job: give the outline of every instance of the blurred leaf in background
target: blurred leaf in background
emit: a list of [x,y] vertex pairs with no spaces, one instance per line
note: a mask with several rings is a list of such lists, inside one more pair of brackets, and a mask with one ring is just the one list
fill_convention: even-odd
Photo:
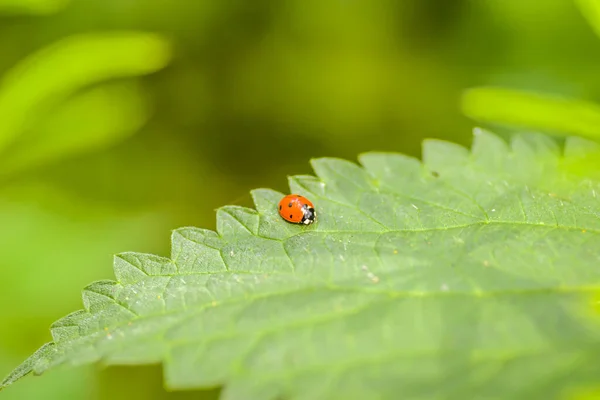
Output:
[[9,174],[28,167],[36,167],[66,156],[105,149],[139,131],[148,120],[151,114],[140,86],[128,82],[96,87],[74,96],[61,105],[51,114],[36,124],[9,146],[0,162],[0,169],[3,174]]
[[501,124],[517,127],[523,127],[568,135],[573,134],[598,140],[600,136],[600,106],[594,103],[548,95],[526,92],[495,87],[482,87],[469,89],[462,95],[462,109],[466,115],[478,121]]
[[47,14],[51,14],[58,11],[65,6],[66,6],[69,0],[0,0],[0,13],[7,14],[37,14],[42,15]]
[[579,7],[582,13],[587,19],[590,24],[597,34],[600,36],[600,3],[596,0],[575,0]]
[[[499,87],[478,87],[467,90],[462,96],[462,111],[468,116],[478,121],[495,124],[506,125],[517,128],[523,127],[566,135],[579,135],[597,140],[600,136],[600,104],[569,98],[555,94],[538,93]],[[600,35],[600,2],[596,0],[574,0],[597,34]]]
[[[0,121],[0,151],[26,129],[34,130],[36,121],[53,106],[84,87],[110,79],[147,74],[163,68],[169,60],[168,47],[164,40],[156,36],[142,33],[127,33],[125,34],[101,34],[72,36],[29,57],[5,75],[0,86],[0,113],[4,116]],[[74,131],[70,136],[81,136],[94,139],[95,135],[83,132],[79,135]],[[105,108],[99,108],[99,113]]]

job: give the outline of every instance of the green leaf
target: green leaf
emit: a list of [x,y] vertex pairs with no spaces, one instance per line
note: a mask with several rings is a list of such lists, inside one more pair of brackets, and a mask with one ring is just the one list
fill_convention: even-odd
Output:
[[164,67],[169,59],[169,47],[166,41],[157,35],[138,32],[122,32],[106,34],[81,34],[64,39],[30,56],[5,75],[0,88],[0,152],[19,135],[36,124],[37,119],[50,109],[85,87],[113,78],[137,76],[154,72]]
[[128,82],[99,86],[75,95],[56,108],[53,113],[38,122],[35,127],[25,133],[12,143],[4,156],[0,158],[0,171],[4,174],[9,174],[22,169],[34,167],[72,155],[105,148],[136,133],[150,117],[150,110],[139,85]]
[[594,30],[595,30],[596,34],[600,36],[600,1],[596,0],[575,0],[575,2],[579,7],[582,13],[586,18]]
[[600,287],[600,180],[571,174],[565,167],[583,153],[600,154],[599,145],[577,138],[568,138],[563,152],[550,138],[540,135],[517,135],[509,145],[492,134],[477,130],[472,151],[451,143],[433,140],[424,143],[423,162],[400,154],[370,153],[360,156],[361,166],[331,157],[312,161],[318,177],[291,176],[290,189],[312,199],[319,217],[312,226],[295,226],[280,219],[276,205],[283,194],[264,189],[252,191],[256,210],[229,205],[217,210],[217,231],[183,227],[173,232],[171,258],[129,252],[115,256],[116,281],[97,281],[83,290],[84,309],[59,320],[51,328],[53,340],[0,383],[3,388],[30,372],[40,373],[60,365],[163,363],[166,387],[177,390],[224,385],[223,399],[328,398],[377,399],[487,398],[546,399],[594,386],[600,373],[600,321],[594,311]]
[[64,7],[70,0],[0,0],[0,14],[36,14],[43,15],[55,13]]
[[467,90],[462,97],[462,110],[469,117],[479,121],[504,124],[516,127],[529,128],[567,135],[579,135],[597,140],[600,136],[600,105],[579,100],[558,97],[495,87],[480,87]]

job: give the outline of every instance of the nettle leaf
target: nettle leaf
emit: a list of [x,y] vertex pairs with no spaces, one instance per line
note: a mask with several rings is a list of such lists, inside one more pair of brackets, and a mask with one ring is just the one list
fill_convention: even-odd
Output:
[[222,399],[413,398],[508,398],[512,399],[555,398],[596,385],[600,372],[600,324],[595,313],[600,279],[600,180],[570,173],[566,166],[600,151],[598,144],[568,137],[564,153],[550,138],[540,135],[517,135],[509,145],[492,134],[477,130],[472,151],[454,144],[433,140],[424,142],[424,162],[396,153],[370,153],[360,156],[361,166],[331,157],[312,161],[317,176],[290,177],[290,190],[308,196],[317,207],[318,221],[309,226],[295,226],[280,219],[276,205],[283,194],[263,189],[253,191],[256,210],[227,205],[217,211],[217,232],[186,227],[173,232],[171,258],[125,252],[115,258],[116,281],[95,282],[83,291],[84,310],[69,315],[52,325],[53,342],[43,347],[2,382],[3,388],[32,371],[38,374],[59,365],[163,363],[166,387],[180,390],[223,385]]

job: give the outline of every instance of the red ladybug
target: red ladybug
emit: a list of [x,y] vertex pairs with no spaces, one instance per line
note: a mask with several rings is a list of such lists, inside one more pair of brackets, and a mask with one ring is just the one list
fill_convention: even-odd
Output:
[[316,217],[314,206],[311,201],[304,197],[296,194],[292,194],[284,197],[279,203],[279,213],[281,217],[287,221],[292,223],[308,225],[314,222]]

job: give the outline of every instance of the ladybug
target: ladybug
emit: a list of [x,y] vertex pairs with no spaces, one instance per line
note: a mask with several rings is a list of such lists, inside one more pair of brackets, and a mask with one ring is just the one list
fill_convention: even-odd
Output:
[[279,204],[279,213],[282,218],[289,222],[299,224],[309,225],[315,221],[316,215],[315,209],[311,201],[304,197],[296,194],[293,194],[283,197]]

